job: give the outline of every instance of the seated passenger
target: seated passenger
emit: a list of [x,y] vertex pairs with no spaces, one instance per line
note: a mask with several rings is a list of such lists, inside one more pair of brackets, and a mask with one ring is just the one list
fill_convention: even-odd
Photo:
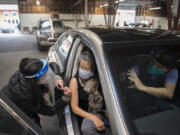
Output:
[[154,57],[152,61],[148,64],[141,67],[138,65],[130,70],[129,70],[127,74],[130,81],[133,82],[133,85],[128,88],[134,88],[140,91],[142,91],[149,94],[159,98],[172,99],[176,86],[176,85],[178,78],[178,71],[174,62],[173,61],[172,57],[171,57],[165,52],[161,52],[160,54]]
[[99,135],[99,132],[105,130],[105,125],[102,119],[103,119],[101,112],[103,108],[103,97],[99,90],[99,84],[97,79],[97,75],[95,72],[95,63],[93,58],[90,52],[88,51],[83,51],[80,56],[79,64],[79,69],[78,74],[76,74],[74,78],[71,79],[70,84],[70,88],[72,93],[71,102],[72,111],[76,114],[84,118],[81,126],[81,130],[83,134],[84,135]]

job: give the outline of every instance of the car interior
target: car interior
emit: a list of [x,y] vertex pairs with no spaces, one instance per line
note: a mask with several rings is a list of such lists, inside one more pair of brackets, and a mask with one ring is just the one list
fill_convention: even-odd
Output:
[[[72,77],[73,77],[77,74],[79,66],[79,59],[80,55],[83,50],[87,50],[91,52],[89,48],[85,46],[85,44],[81,42],[76,54],[76,56],[73,66],[72,73]],[[72,113],[72,118],[73,126],[75,134],[81,134],[81,130],[79,129],[81,129],[82,119],[83,121],[82,117],[77,116],[76,114]],[[108,119],[106,114],[105,113],[104,120],[106,121],[105,124],[106,122],[106,127],[109,128],[109,130],[108,128],[109,132],[111,132],[110,129],[110,127]],[[106,112],[106,108],[104,105],[104,109],[101,111]],[[101,85],[99,89],[100,90],[101,94],[102,92]]]
[[[110,55],[110,64],[112,69],[112,73],[115,81],[115,85],[117,85],[117,89],[119,94],[119,99],[124,103],[123,105],[124,109],[126,109],[128,113],[127,117],[131,120],[137,131],[141,135],[172,135],[170,134],[176,135],[180,134],[180,128],[179,130],[180,120],[180,94],[179,96],[180,89],[179,84],[180,86],[180,79],[178,79],[173,100],[161,99],[153,105],[151,101],[155,101],[156,99],[155,97],[148,94],[135,89],[128,88],[133,84],[128,78],[127,73],[129,69],[134,68],[137,64],[145,68],[152,59],[152,52],[155,50],[161,50],[169,52],[175,59],[176,68],[180,73],[180,57],[179,52],[180,50],[178,46],[172,45],[173,46],[167,45],[156,47],[151,46],[144,48],[141,47],[121,49],[114,49]],[[165,103],[166,104],[170,104],[172,107],[166,107]]]

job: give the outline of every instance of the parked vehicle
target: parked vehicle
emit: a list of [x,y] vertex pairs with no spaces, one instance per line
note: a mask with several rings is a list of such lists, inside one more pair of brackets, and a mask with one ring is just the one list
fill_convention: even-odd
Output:
[[[178,63],[180,58],[179,51],[180,46],[179,45],[180,39],[178,34],[174,33],[169,33],[166,31],[140,31],[132,29],[111,30],[103,29],[93,29],[94,33],[85,29],[76,29],[67,31],[61,35],[60,39],[56,43],[56,45],[50,48],[48,55],[48,60],[57,62],[59,64],[61,73],[66,85],[68,85],[71,78],[77,73],[78,63],[78,59],[82,49],[86,48],[92,52],[94,56],[102,88],[102,92],[104,96],[106,107],[107,117],[108,117],[113,135],[140,134],[150,134],[152,133],[160,135],[171,133],[179,134],[180,132],[178,126],[170,126],[169,124],[163,123],[163,126],[168,127],[163,130],[161,130],[162,125],[160,123],[164,121],[171,122],[171,125],[173,125],[177,122],[176,118],[180,124],[180,112],[179,108],[172,110],[167,110],[142,116],[139,116],[141,112],[136,113],[131,110],[131,105],[136,108],[136,106],[138,107],[141,102],[145,102],[147,101],[142,101],[137,103],[131,100],[131,92],[128,88],[129,83],[130,83],[125,72],[132,67],[135,61],[143,62],[148,60],[151,55],[152,50],[156,49],[163,50],[168,50],[175,55]],[[65,115],[60,114],[60,125],[64,124],[63,118],[66,122],[67,131],[64,131],[63,134],[69,134],[73,131],[75,135],[80,135],[80,125],[77,117],[71,111],[70,106],[65,109]],[[142,105],[140,106],[145,108],[147,107]],[[59,95],[56,92],[55,96]]]
[[13,24],[5,23],[1,23],[0,26],[1,32],[4,33],[14,33],[15,31],[15,25]]
[[54,20],[50,19],[42,20],[43,19],[39,20],[37,27],[35,28],[36,30],[37,44],[40,51],[47,47],[49,47],[55,44],[55,43],[61,34],[66,30],[67,30],[67,26],[66,28],[65,25],[59,20]]
[[[161,111],[157,110],[155,113],[149,112],[144,115],[140,115],[142,112],[138,110],[134,112],[131,108],[142,108],[146,110],[148,106],[143,106],[143,103],[148,101],[148,98],[142,101],[138,102],[131,99],[133,93],[136,97],[136,90],[129,90],[128,86],[131,82],[127,78],[126,71],[139,62],[141,65],[145,64],[149,59],[153,50],[165,50],[170,52],[176,59],[177,65],[177,69],[179,69],[180,59],[180,35],[179,33],[163,31],[156,31],[151,32],[126,29],[117,30],[93,29],[93,32],[86,29],[71,29],[63,33],[57,41],[56,44],[49,49],[47,60],[52,62],[56,62],[59,66],[59,69],[65,85],[68,86],[71,78],[77,73],[78,67],[78,59],[83,49],[87,49],[92,52],[95,59],[97,69],[101,85],[106,107],[105,111],[109,121],[111,130],[113,135],[134,135],[138,134],[140,135],[144,134],[169,135],[179,135],[180,133],[179,127],[180,121],[180,107],[176,104],[179,100],[172,104],[176,107],[172,109],[162,110]],[[68,104],[63,113],[58,114],[59,118],[60,132],[61,135],[81,135],[80,128],[81,123],[76,115],[71,112],[71,108]],[[42,130],[33,125],[35,123],[30,123],[30,120],[21,115],[17,111],[14,105],[12,107],[2,94],[0,94],[0,106],[7,111],[14,117],[18,119],[14,119],[20,122],[26,122],[25,127],[26,130],[32,132],[29,134],[41,134]],[[58,90],[54,95],[54,99],[57,99],[59,95]],[[177,99],[180,99],[178,93],[176,93]]]

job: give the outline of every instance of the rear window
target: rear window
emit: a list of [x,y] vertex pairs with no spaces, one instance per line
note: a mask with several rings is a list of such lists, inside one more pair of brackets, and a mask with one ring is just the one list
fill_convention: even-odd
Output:
[[175,93],[173,99],[161,98],[157,97],[133,87],[134,83],[128,78],[128,74],[129,70],[133,70],[136,74],[142,83],[146,86],[158,88],[163,88],[166,80],[167,72],[162,75],[150,75],[150,65],[152,65],[154,60],[152,56],[153,52],[163,51],[167,51],[173,56],[175,64],[175,69],[179,70],[180,50],[178,46],[174,45],[168,46],[170,45],[154,45],[150,46],[143,47],[145,46],[127,47],[118,47],[118,45],[113,45],[105,47],[105,52],[108,63],[116,90],[118,99],[120,104],[122,105],[124,117],[131,121],[131,123],[137,131],[139,135],[180,135],[180,129],[179,127],[180,123],[180,97],[178,93],[179,86],[179,79],[176,85]]

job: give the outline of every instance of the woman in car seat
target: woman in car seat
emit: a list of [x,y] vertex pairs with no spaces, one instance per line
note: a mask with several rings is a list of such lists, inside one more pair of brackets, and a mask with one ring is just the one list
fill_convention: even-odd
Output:
[[70,88],[72,93],[71,102],[72,111],[76,114],[85,119],[82,120],[81,131],[84,135],[97,135],[105,133],[105,125],[103,121],[103,117],[101,113],[103,108],[103,98],[102,94],[99,90],[99,83],[97,77],[95,66],[95,63],[92,54],[88,51],[83,51],[80,56],[78,73],[71,79],[70,84]]
[[40,119],[37,113],[50,116],[55,114],[59,112],[67,103],[63,99],[64,96],[58,100],[56,104],[53,106],[48,105],[47,102],[44,97],[45,93],[49,93],[47,92],[51,89],[55,90],[54,89],[55,87],[59,89],[63,90],[66,95],[71,95],[70,91],[68,87],[63,87],[63,82],[60,77],[54,74],[46,60],[42,59],[29,58],[26,58],[22,59],[19,65],[19,70],[15,72],[13,76],[10,79],[8,85],[3,88],[2,91],[5,95],[19,107],[23,111],[35,122],[40,126]]

